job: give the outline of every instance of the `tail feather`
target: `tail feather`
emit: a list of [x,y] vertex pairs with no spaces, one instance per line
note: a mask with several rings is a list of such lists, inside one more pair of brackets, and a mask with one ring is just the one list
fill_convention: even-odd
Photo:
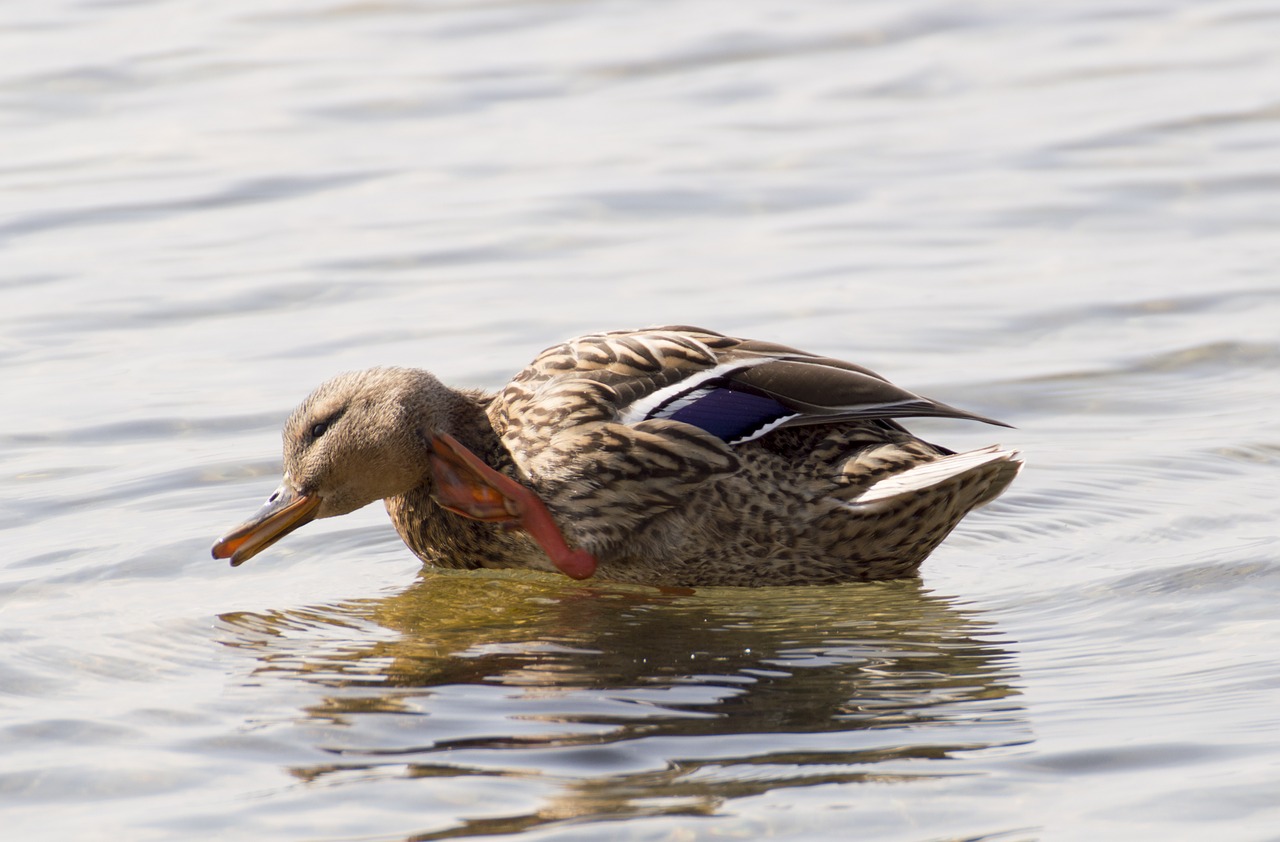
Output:
[[848,505],[859,508],[888,505],[895,500],[931,491],[939,491],[940,487],[975,474],[985,474],[986,480],[981,486],[981,492],[968,508],[975,507],[989,502],[1002,493],[1017,475],[1023,464],[1017,451],[1001,450],[996,444],[982,449],[956,454],[914,467],[876,482],[857,497],[850,500]]

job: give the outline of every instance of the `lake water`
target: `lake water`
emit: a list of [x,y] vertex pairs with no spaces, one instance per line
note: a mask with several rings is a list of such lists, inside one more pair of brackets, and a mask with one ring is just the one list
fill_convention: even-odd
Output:
[[[86,2],[18,2],[0,12],[0,353],[4,401],[0,427],[0,815],[5,839],[520,840],[1280,840],[1280,28],[1280,9],[1270,2],[715,2]],[[691,323],[855,360],[921,393],[1014,423],[1015,431],[931,420],[911,428],[956,449],[998,442],[1024,450],[1029,466],[1003,499],[967,519],[910,583],[678,593],[529,574],[422,572],[377,507],[303,530],[237,570],[208,558],[211,540],[251,511],[278,481],[280,424],[292,406],[331,373],[376,364],[423,365],[453,384],[498,387],[541,348],[581,332],[668,322]]]

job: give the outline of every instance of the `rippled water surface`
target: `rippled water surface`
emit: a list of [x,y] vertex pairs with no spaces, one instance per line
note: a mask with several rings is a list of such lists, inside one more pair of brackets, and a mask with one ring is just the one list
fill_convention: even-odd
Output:
[[[420,840],[477,837],[545,839],[1280,840],[1280,642],[1277,467],[1280,463],[1280,9],[1263,2],[1012,3],[242,2],[13,2],[0,11],[0,341],[5,403],[0,430],[0,815],[10,839]],[[806,589],[665,591],[528,574],[422,572],[377,508],[301,531],[238,570],[209,559],[209,544],[276,485],[280,422],[315,383],[340,370],[385,363],[428,366],[449,383],[497,387],[541,348],[579,332],[665,322],[694,323],[859,361],[922,393],[1015,423],[1016,431],[929,420],[911,427],[957,449],[999,441],[1025,450],[1028,467],[1004,499],[969,518],[925,565],[921,581]]]

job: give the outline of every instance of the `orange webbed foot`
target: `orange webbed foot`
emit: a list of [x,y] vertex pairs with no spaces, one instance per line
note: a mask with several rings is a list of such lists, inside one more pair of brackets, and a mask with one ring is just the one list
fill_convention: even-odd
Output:
[[446,432],[433,435],[430,462],[435,488],[435,498],[442,507],[463,516],[483,521],[501,523],[510,528],[524,528],[547,554],[560,571],[575,579],[584,579],[594,575],[597,559],[585,550],[569,548],[542,500],[531,490],[495,470]]

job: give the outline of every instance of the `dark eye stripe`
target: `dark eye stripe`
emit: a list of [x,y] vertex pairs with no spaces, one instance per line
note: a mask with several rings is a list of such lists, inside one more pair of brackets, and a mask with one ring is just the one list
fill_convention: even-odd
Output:
[[316,421],[309,429],[309,435],[313,440],[321,437],[342,417],[346,410],[345,405],[332,413],[326,418]]

